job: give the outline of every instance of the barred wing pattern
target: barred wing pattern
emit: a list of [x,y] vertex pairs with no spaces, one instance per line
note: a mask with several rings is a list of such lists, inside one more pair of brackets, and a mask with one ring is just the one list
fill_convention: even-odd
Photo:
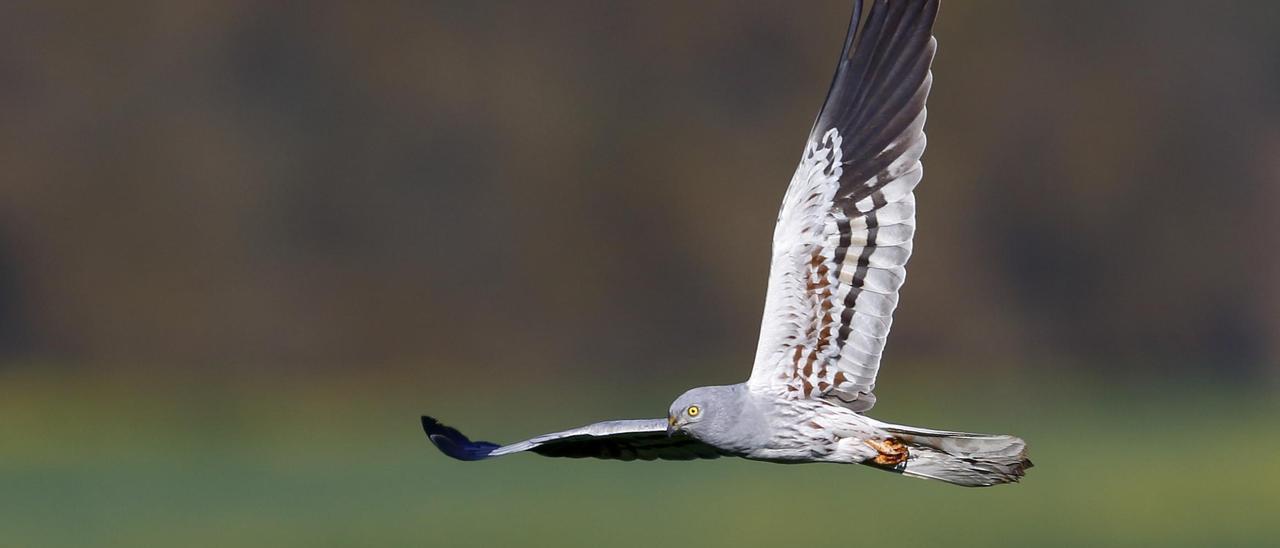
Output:
[[666,419],[646,419],[606,421],[564,431],[542,435],[531,439],[503,446],[483,441],[473,441],[455,429],[444,425],[432,417],[422,416],[422,425],[430,441],[443,453],[458,460],[473,461],[528,451],[548,457],[593,458],[628,461],[635,460],[686,460],[718,458],[724,454],[717,449],[684,434],[668,435]]
[[761,335],[749,386],[754,390],[778,392],[785,398],[834,398],[858,412],[870,409],[876,401],[872,392],[911,250],[915,224],[914,188],[921,179],[926,99],[931,83],[930,65],[937,47],[931,29],[938,10],[937,0],[877,0],[859,32],[862,2],[857,3],[833,83],[797,170],[784,197],[774,235],[771,270]]

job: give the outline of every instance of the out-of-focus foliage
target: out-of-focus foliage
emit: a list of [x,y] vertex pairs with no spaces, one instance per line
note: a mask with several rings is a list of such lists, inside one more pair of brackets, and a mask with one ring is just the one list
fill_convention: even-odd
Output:
[[[9,358],[126,367],[375,367],[459,363],[491,372],[524,367],[607,373],[643,365],[662,372],[728,355],[744,368],[753,351],[773,216],[827,83],[850,6],[835,0],[797,5],[790,2],[309,2],[305,7],[266,2],[19,3],[0,8],[0,163],[0,353]],[[888,357],[1040,368],[1047,365],[1178,370],[1209,368],[1247,376],[1279,361],[1280,229],[1274,210],[1280,198],[1280,5],[1268,2],[1199,3],[1149,0],[1100,4],[1069,2],[948,2],[941,17],[917,249]]]

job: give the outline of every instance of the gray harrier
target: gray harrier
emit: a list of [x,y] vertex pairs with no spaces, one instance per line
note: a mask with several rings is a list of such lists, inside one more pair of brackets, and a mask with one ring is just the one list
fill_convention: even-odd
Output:
[[858,463],[917,477],[967,486],[986,486],[1017,481],[1030,466],[1023,440],[1012,436],[940,431],[879,422],[863,414],[875,405],[874,384],[911,251],[915,222],[914,188],[921,179],[927,97],[932,81],[930,66],[937,46],[931,32],[938,10],[938,0],[876,0],[864,22],[861,0],[857,0],[834,79],[784,198],[773,235],[771,272],[758,347],[750,379],[741,384],[692,388],[673,401],[666,419],[606,421],[503,446],[471,439],[425,415],[421,421],[431,441],[447,456],[474,461],[528,450],[546,456],[631,460],[715,458],[728,455],[778,463]]

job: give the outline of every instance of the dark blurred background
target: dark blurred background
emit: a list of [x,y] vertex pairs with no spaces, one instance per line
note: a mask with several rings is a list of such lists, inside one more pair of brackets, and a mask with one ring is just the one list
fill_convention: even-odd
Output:
[[[163,461],[174,467],[158,493],[119,496],[150,510],[169,502],[177,519],[215,511],[177,505],[190,460],[210,447],[155,442],[178,432],[147,423],[156,416],[213,423],[225,458],[253,471],[274,439],[252,424],[308,425],[282,408],[329,409],[342,401],[352,417],[396,421],[386,453],[410,451],[392,485],[452,464],[426,451],[411,414],[485,404],[469,421],[516,437],[627,412],[660,416],[670,398],[692,384],[737,382],[748,375],[764,296],[772,222],[833,69],[851,4],[847,1],[279,3],[227,2],[6,3],[0,9],[0,383],[10,417],[8,480],[29,490],[7,502],[30,517],[32,543],[44,543],[42,521],[103,522],[61,538],[70,544],[169,542],[150,520],[101,517],[118,499],[97,499],[96,481],[135,486]],[[1252,402],[1270,410],[1280,372],[1280,6],[1271,2],[991,2],[943,2],[916,245],[881,380],[901,416],[921,407],[930,377],[966,382],[948,404],[980,407],[978,428],[1028,430],[1062,438],[1046,421],[1009,422],[1007,406],[1055,393],[1063,398],[1041,417],[1071,417],[1085,394],[1112,394],[1111,419],[1132,414],[1127,397],[1172,413],[1221,413],[1224,422]],[[45,416],[65,404],[118,426],[119,434],[85,446],[80,423]],[[298,540],[291,525],[268,522],[226,542]],[[332,440],[306,438],[280,455],[324,454]],[[119,467],[90,473],[80,465],[119,450]],[[353,536],[347,540],[421,544],[410,528],[403,537]],[[499,427],[522,412],[513,402],[545,420]],[[1083,540],[1169,541],[1161,537],[1098,535]],[[217,509],[259,501],[251,489]],[[579,387],[601,399],[573,399],[566,387]],[[848,484],[882,479],[856,469]],[[350,432],[367,431],[362,418],[347,418]],[[1275,466],[1263,485],[1280,488]]]

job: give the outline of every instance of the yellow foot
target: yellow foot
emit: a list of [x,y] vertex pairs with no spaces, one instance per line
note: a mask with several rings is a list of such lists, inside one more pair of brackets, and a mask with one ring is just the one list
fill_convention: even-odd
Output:
[[877,465],[893,467],[905,462],[909,456],[909,452],[906,446],[896,439],[892,438],[887,438],[882,441],[870,440],[864,440],[864,443],[874,449],[879,453],[872,461]]

